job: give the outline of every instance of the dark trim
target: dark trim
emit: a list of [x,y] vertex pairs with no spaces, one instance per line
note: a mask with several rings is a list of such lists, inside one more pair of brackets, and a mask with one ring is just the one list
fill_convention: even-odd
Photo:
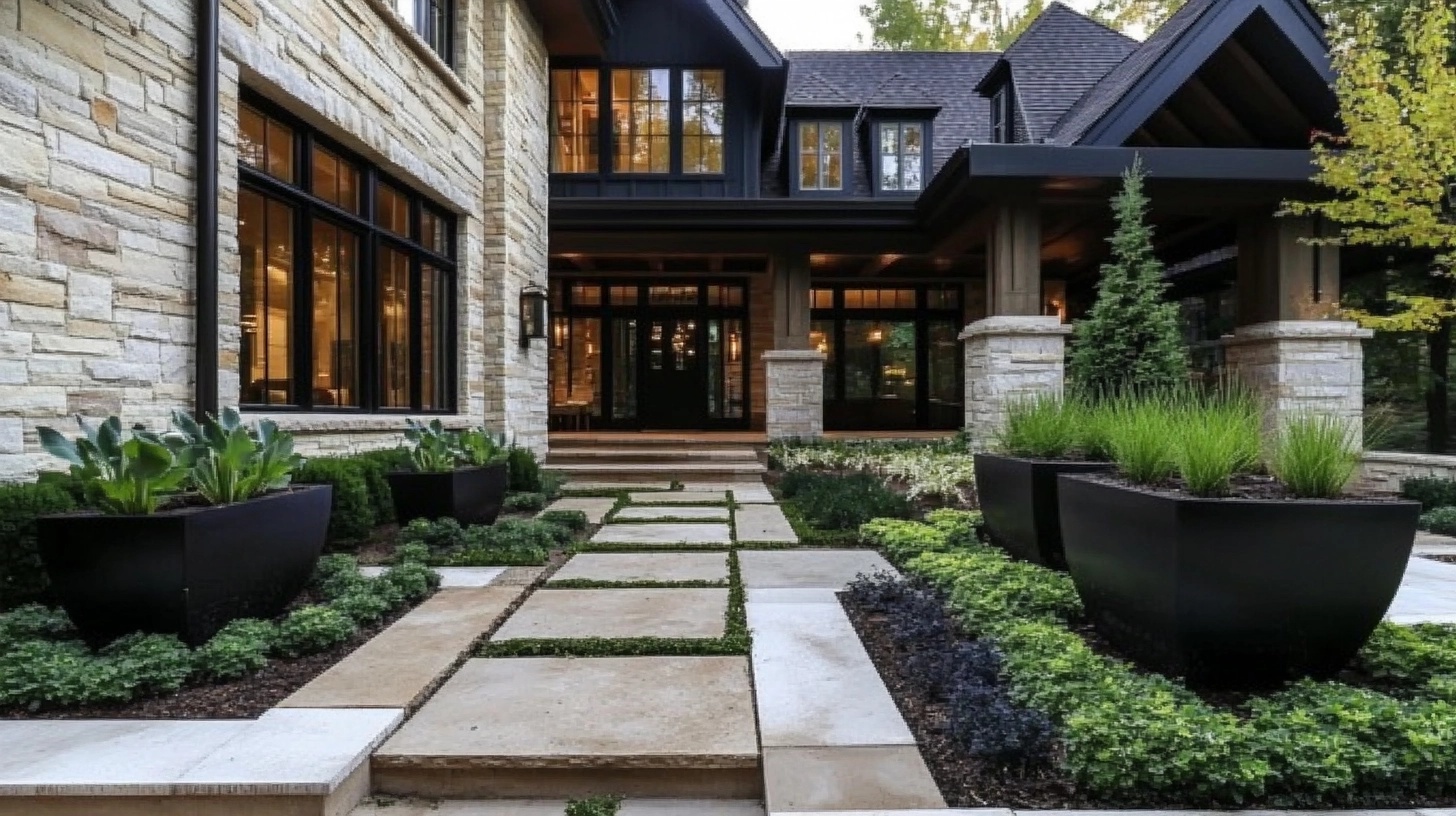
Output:
[[[789,187],[792,196],[804,198],[848,198],[854,195],[854,171],[856,167],[855,152],[852,148],[856,136],[852,120],[823,117],[797,117],[790,120],[787,137],[789,162],[787,167]],[[802,180],[800,174],[802,145],[799,132],[801,127],[810,124],[819,125],[818,146],[822,151],[824,141],[822,129],[824,125],[840,125],[840,159],[841,187],[837,189],[805,189],[801,187]],[[818,175],[823,175],[821,163]]]
[[194,399],[194,413],[199,416],[218,413],[218,375],[219,371],[218,324],[219,136],[219,0],[199,0],[196,5],[197,88],[196,93],[196,180],[195,285],[196,291]]
[[787,65],[784,56],[751,18],[740,0],[706,0],[705,4],[709,12],[720,21],[728,32],[740,46],[751,61],[760,69],[782,69]]
[[766,229],[797,230],[819,228],[834,230],[875,229],[918,230],[914,199],[821,198],[773,199],[632,199],[630,203],[609,199],[556,199],[551,202],[549,216],[553,233],[558,231],[723,229],[729,230]]
[[[1305,150],[1207,148],[1140,148],[978,143],[958,149],[957,155],[964,154],[970,178],[1039,179],[1061,177],[1096,178],[1118,178],[1129,168],[1136,157],[1140,156],[1149,178],[1161,180],[1213,180],[1218,181],[1311,182],[1316,170],[1311,151]],[[956,168],[959,163],[953,158],[944,169]]]
[[[934,141],[934,127],[932,119],[912,116],[874,116],[867,121],[868,163],[871,190],[876,197],[895,198],[914,200],[923,193],[931,179],[931,163]],[[916,124],[921,125],[921,164],[920,187],[914,190],[886,190],[881,188],[883,154],[881,150],[880,129],[886,123],[901,126],[900,157],[904,157],[903,138],[903,125]]]
[[1303,58],[1325,81],[1326,87],[1333,84],[1335,76],[1320,23],[1301,0],[1254,0],[1247,2],[1220,4],[1211,15],[1206,13],[1192,23],[1163,55],[1147,68],[1117,101],[1106,109],[1076,142],[1082,145],[1121,145],[1179,90],[1256,13],[1263,11]]
[[614,0],[581,0],[582,9],[590,25],[598,37],[600,42],[604,43],[615,34],[620,24],[620,19],[615,5]]

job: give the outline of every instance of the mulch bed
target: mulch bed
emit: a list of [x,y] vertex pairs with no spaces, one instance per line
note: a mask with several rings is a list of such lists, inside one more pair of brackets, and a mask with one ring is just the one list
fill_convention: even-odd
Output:
[[951,740],[945,729],[946,715],[944,702],[926,699],[905,670],[910,654],[892,639],[882,614],[862,611],[841,593],[840,600],[872,661],[914,736],[926,765],[950,808],[1000,807],[1042,809],[1091,807],[1095,804],[1077,796],[1070,783],[1054,769],[1041,768],[1028,770],[998,766],[968,755]]
[[1423,554],[1422,557],[1432,560],[1445,563],[1456,564],[1456,554]]

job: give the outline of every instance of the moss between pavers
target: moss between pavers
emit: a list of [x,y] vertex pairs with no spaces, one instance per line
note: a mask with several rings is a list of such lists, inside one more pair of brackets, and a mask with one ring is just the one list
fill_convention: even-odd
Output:
[[[715,639],[646,637],[617,639],[607,638],[521,639],[483,643],[476,652],[478,657],[516,657],[539,656],[573,657],[664,656],[702,656],[747,655],[752,644],[746,621],[746,593],[742,583],[737,555],[730,551],[728,561],[729,575],[724,634]],[[662,548],[649,548],[658,551]]]

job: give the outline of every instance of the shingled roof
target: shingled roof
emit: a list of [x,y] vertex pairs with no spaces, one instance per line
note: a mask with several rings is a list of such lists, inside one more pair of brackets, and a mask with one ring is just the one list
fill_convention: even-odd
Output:
[[1037,142],[1046,138],[1061,117],[1114,68],[1140,48],[1138,42],[1083,15],[1059,2],[1054,2],[1041,13],[1002,56],[1002,61],[1009,69],[1019,108],[1024,118],[1026,141]]
[[1088,90],[1051,130],[1049,140],[1056,144],[1068,145],[1077,143],[1112,107],[1118,103],[1158,60],[1168,53],[1201,16],[1216,4],[1219,0],[1190,0],[1120,63]]

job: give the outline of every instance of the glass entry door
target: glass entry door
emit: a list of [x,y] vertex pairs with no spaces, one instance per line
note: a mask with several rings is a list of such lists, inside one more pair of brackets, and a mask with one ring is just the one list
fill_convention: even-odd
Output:
[[706,380],[703,365],[704,321],[691,317],[657,317],[643,322],[645,339],[642,343],[646,356],[640,384],[639,410],[644,428],[682,429],[703,427],[707,420]]

